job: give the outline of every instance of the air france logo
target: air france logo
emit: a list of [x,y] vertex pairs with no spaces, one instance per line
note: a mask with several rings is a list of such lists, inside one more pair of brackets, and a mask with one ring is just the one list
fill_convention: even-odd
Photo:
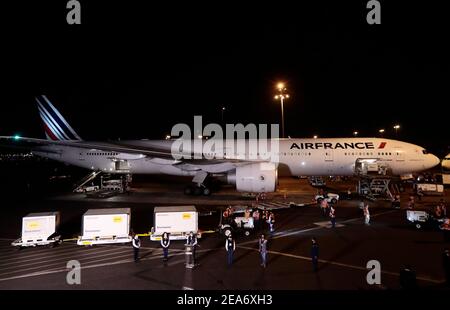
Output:
[[[304,150],[307,149],[375,149],[373,142],[368,142],[346,143],[348,142],[342,143],[339,142],[335,143],[323,143],[321,142],[311,143],[305,142],[307,143],[293,143],[290,148],[291,150],[294,149]],[[386,146],[386,142],[381,142],[378,148],[382,149]]]

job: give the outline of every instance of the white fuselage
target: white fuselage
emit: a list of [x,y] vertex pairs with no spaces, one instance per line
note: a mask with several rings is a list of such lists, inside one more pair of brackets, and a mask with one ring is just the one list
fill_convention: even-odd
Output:
[[[375,163],[387,166],[394,175],[400,175],[409,174],[425,170],[438,164],[439,160],[436,156],[427,153],[422,147],[412,144],[395,140],[376,138],[325,138],[321,139],[280,139],[277,149],[269,149],[265,152],[260,154],[249,154],[248,147],[248,140],[238,140],[236,144],[242,144],[243,148],[236,147],[237,151],[224,154],[223,148],[220,153],[208,154],[215,159],[223,159],[219,162],[212,160],[210,165],[207,160],[202,160],[201,164],[194,161],[184,162],[169,158],[151,157],[139,154],[122,153],[66,146],[54,145],[39,147],[32,152],[41,156],[84,168],[114,173],[149,174],[164,174],[184,176],[191,176],[196,174],[199,169],[211,173],[225,173],[233,170],[236,166],[236,159],[251,161],[260,161],[266,159],[270,153],[272,159],[277,157],[278,169],[281,175],[299,176],[342,175],[342,176],[355,174],[355,165],[360,162]],[[170,150],[174,140],[137,140],[122,142],[131,145],[145,147],[157,147],[161,149]]]

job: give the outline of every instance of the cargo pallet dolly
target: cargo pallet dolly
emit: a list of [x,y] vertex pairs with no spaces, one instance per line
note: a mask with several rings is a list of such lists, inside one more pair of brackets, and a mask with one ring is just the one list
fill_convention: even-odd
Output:
[[124,243],[131,242],[132,240],[131,236],[122,237],[120,236],[98,236],[90,238],[84,238],[80,236],[77,241],[77,245],[87,245],[89,246],[101,244],[109,244]]
[[46,239],[41,239],[43,238],[37,239],[28,239],[24,240],[21,238],[16,239],[16,240],[11,243],[12,246],[17,246],[22,248],[26,247],[47,246],[55,246],[63,242],[60,235],[52,235]]
[[56,246],[62,242],[61,236],[55,231],[58,229],[60,221],[60,212],[43,212],[39,213],[31,213],[22,218],[22,233],[21,237],[12,242],[11,245],[19,247],[20,250],[25,247],[48,246]]

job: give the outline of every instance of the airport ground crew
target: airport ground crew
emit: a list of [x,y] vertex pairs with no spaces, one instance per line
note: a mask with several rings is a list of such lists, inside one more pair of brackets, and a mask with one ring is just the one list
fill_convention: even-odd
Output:
[[168,252],[170,244],[170,242],[169,233],[165,232],[164,232],[161,239],[161,245],[163,249],[163,260],[166,261],[168,260]]
[[265,239],[264,234],[262,234],[259,240],[259,251],[261,259],[261,266],[265,268],[266,268],[267,262],[267,239]]
[[321,202],[320,205],[321,208],[323,213],[323,216],[326,216],[327,214],[327,213],[329,206],[328,202],[325,197]]
[[315,237],[313,237],[311,241],[312,241],[311,254],[312,263],[313,267],[313,271],[317,273],[318,269],[319,246]]
[[270,234],[272,235],[274,231],[274,227],[275,217],[273,213],[271,212],[268,219],[269,229]]
[[198,244],[197,238],[195,234],[191,231],[187,238],[187,244],[192,246],[192,255],[194,264],[195,264],[196,258],[196,248]]
[[444,199],[441,199],[439,205],[441,207],[441,211],[442,211],[444,217],[447,217],[447,210],[446,205]]
[[370,218],[369,205],[367,204],[364,208],[364,213],[365,225],[370,225]]
[[260,228],[260,214],[258,209],[257,209],[253,212],[252,216],[254,221],[254,227],[258,230],[260,230],[261,226]]
[[136,263],[139,259],[139,251],[141,244],[140,245],[140,240],[138,236],[139,235],[134,235],[133,240],[132,238],[132,243],[134,256],[134,260]]
[[435,216],[437,219],[441,219],[442,217],[442,210],[440,205],[437,205],[434,211],[435,215]]
[[250,218],[250,213],[251,215],[250,210],[251,209],[247,208],[246,209],[244,213],[244,217],[246,221],[247,220]]
[[229,268],[232,265],[233,261],[233,255],[236,246],[231,234],[230,234],[226,240],[225,244],[225,248],[227,252],[227,262]]
[[443,253],[443,266],[445,274],[446,282],[447,286],[450,286],[450,252],[448,248],[446,248]]
[[332,228],[335,228],[336,221],[335,210],[333,206],[331,206],[329,214]]
[[268,210],[264,210],[262,213],[262,219],[263,223],[268,223],[269,217],[269,212]]

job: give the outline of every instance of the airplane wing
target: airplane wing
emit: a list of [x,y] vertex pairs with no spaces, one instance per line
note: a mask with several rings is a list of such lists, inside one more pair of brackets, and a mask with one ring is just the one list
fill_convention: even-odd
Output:
[[89,149],[96,149],[106,151],[125,153],[146,155],[152,157],[156,157],[171,158],[173,157],[170,151],[164,150],[153,149],[149,149],[138,147],[130,147],[125,145],[121,145],[116,143],[102,142],[91,142],[72,140],[56,141],[50,140],[33,138],[8,136],[0,136],[0,141],[3,141],[7,143],[7,145],[13,147],[18,145],[26,147],[32,148],[36,146],[42,146],[55,145],[75,147]]
[[[171,149],[154,146],[138,145],[133,145],[126,142],[117,141],[105,142],[93,142],[78,140],[50,140],[33,138],[10,136],[0,136],[0,143],[4,142],[8,146],[13,147],[18,146],[31,148],[38,146],[58,145],[63,146],[76,147],[86,149],[95,149],[105,151],[123,153],[144,155],[151,158],[157,158],[170,159],[174,160],[175,155],[179,156],[188,155],[187,153],[172,153]],[[200,159],[194,159],[194,154],[191,153],[190,159],[179,159],[178,163],[188,164],[198,166],[202,165],[221,164],[228,164],[232,163],[237,164],[245,164],[251,161],[240,159],[208,159],[203,157]],[[252,160],[252,163],[259,161]],[[263,163],[265,160],[261,160]]]

